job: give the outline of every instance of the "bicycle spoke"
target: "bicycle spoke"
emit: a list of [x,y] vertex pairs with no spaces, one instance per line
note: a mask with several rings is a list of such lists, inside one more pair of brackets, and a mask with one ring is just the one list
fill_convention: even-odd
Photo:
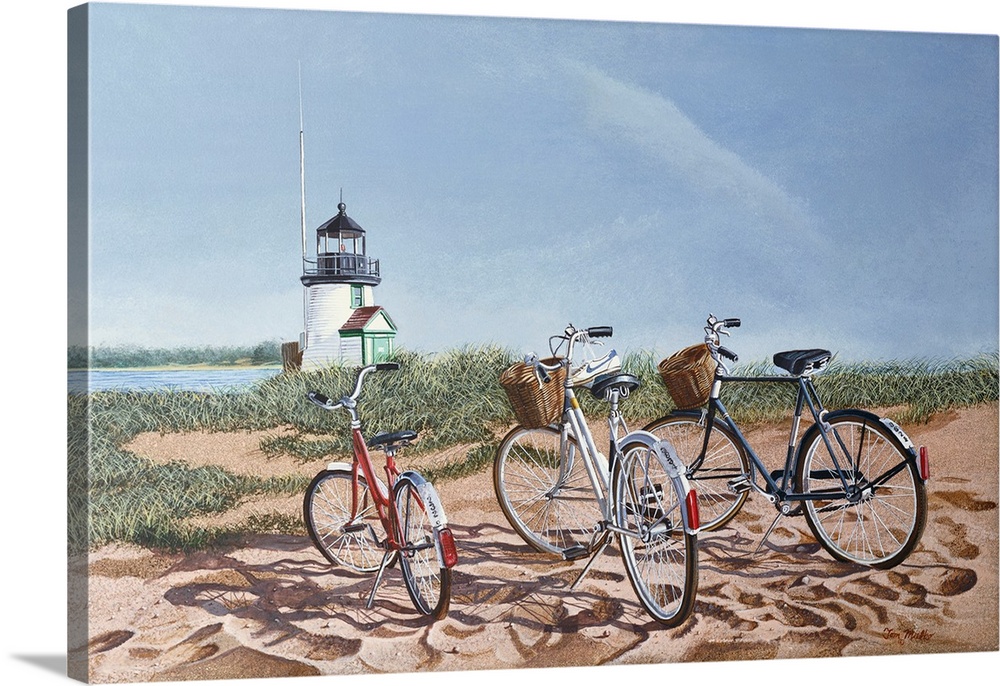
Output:
[[750,475],[750,463],[727,430],[717,425],[712,429],[703,459],[699,460],[705,444],[705,427],[700,417],[681,414],[667,416],[648,425],[645,429],[661,439],[669,441],[684,464],[688,466],[688,480],[698,494],[702,530],[709,531],[720,528],[732,519],[746,501],[749,491],[734,494],[729,487],[729,482]]
[[[590,545],[592,528],[601,518],[590,480],[577,447],[570,439],[564,442],[559,432],[548,428],[536,429],[517,428],[510,433],[501,444],[494,467],[494,485],[502,510],[516,532],[535,549],[560,555],[566,549]],[[565,454],[561,453],[560,445],[564,445]]]
[[[804,447],[803,463],[799,467],[799,486],[804,493],[825,495],[824,499],[806,501],[805,510],[809,524],[822,544],[837,558],[880,567],[890,567],[902,561],[919,539],[925,519],[926,504],[923,487],[916,479],[914,469],[882,425],[867,418],[846,415],[832,421],[843,448],[850,451],[851,474],[846,475],[852,493],[836,493],[820,488],[838,470],[827,462],[830,458],[819,435],[815,433],[812,445]],[[863,475],[878,473],[877,479],[867,480]]]
[[695,538],[684,531],[680,509],[683,505],[683,495],[678,494],[675,484],[665,472],[652,450],[643,445],[623,447],[623,460],[615,480],[614,491],[616,522],[626,532],[619,535],[620,547],[630,580],[643,607],[657,620],[669,626],[676,626],[683,622],[692,609],[697,585],[697,551]]
[[[304,503],[304,514],[306,526],[313,541],[330,563],[340,564],[359,571],[369,572],[377,570],[381,563],[382,547],[371,524],[382,526],[370,498],[366,482],[360,476],[356,483],[349,468],[320,472],[310,485]],[[358,512],[351,518],[355,482],[358,489]],[[359,531],[344,531],[346,526],[361,526]]]

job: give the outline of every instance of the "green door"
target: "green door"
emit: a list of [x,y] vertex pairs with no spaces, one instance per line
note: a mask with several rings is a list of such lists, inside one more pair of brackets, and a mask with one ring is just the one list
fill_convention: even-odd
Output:
[[391,354],[391,350],[390,339],[387,337],[378,337],[373,340],[374,353],[373,360],[376,362],[380,362],[388,360]]

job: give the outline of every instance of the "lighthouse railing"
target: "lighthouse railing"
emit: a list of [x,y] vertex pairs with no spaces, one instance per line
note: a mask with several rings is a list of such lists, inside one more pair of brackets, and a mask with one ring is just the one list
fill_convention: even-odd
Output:
[[305,274],[323,276],[369,276],[380,277],[379,260],[362,255],[351,253],[326,253],[318,255],[314,260],[306,260]]

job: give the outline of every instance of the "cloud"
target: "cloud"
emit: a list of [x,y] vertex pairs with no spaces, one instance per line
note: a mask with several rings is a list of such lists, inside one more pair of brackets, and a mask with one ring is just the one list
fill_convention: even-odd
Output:
[[755,220],[757,226],[775,230],[814,233],[805,203],[787,192],[732,151],[715,141],[669,99],[639,87],[619,81],[594,68],[573,63],[570,68],[583,82],[587,124],[605,136],[635,148],[664,168],[671,176],[684,182],[688,191],[734,203],[742,214]]

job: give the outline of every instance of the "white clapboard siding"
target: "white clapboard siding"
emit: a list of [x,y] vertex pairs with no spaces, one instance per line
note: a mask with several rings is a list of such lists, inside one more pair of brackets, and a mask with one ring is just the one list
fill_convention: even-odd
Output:
[[339,339],[340,347],[340,358],[344,366],[361,366],[363,357],[362,354],[362,338],[357,336],[345,337]]
[[316,284],[307,288],[307,325],[306,346],[303,352],[302,369],[306,371],[341,363],[341,350],[339,329],[351,314],[350,284]]

